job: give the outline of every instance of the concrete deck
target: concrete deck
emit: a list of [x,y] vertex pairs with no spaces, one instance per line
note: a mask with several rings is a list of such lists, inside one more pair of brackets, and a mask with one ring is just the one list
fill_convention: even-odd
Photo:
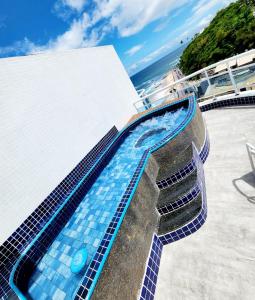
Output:
[[247,141],[255,145],[255,107],[249,108],[233,108],[212,110],[204,113],[210,137],[211,147],[210,153],[205,166],[208,208],[208,218],[205,224],[199,231],[188,237],[177,242],[164,247],[160,268],[155,300],[182,299],[196,300],[205,299],[216,300],[229,299],[248,300],[255,299],[255,178],[252,174],[245,145]]

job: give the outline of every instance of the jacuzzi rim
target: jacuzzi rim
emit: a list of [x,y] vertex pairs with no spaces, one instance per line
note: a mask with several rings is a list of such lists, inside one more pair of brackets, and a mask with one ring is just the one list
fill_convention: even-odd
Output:
[[[43,233],[48,227],[66,204],[85,180],[91,173],[101,159],[114,144],[126,131],[130,130],[132,126],[137,125],[143,121],[148,117],[173,106],[188,101],[188,108],[187,117],[183,125],[179,128],[174,135],[169,138],[166,142],[156,147],[150,147],[144,162],[143,166],[140,171],[137,181],[130,195],[126,205],[114,232],[105,253],[90,287],[86,299],[90,298],[93,292],[106,260],[112,247],[119,230],[131,201],[139,183],[144,170],[146,166],[151,153],[156,151],[167,143],[168,143],[187,127],[192,120],[195,114],[197,105],[195,95],[189,95],[189,96],[171,103],[152,110],[142,115],[141,116],[125,126],[116,136],[114,139],[96,161],[84,177],[80,181],[74,189],[41,230],[21,254],[14,265],[9,278],[9,282],[10,286],[14,292],[20,300],[27,300],[27,298],[20,290],[16,285],[14,281],[14,277],[17,269],[21,261]],[[75,296],[81,285],[79,285],[74,294]],[[193,109],[189,117],[189,113],[192,107]],[[82,282],[84,278],[82,278],[81,281]]]
[[166,131],[168,130],[164,127],[160,127],[158,128],[150,129],[144,132],[136,141],[135,145],[133,147],[137,149],[138,148],[144,147],[143,145],[139,146],[137,146],[138,142],[146,135],[148,135],[148,133],[153,132],[159,131],[160,129],[161,133],[164,129]]

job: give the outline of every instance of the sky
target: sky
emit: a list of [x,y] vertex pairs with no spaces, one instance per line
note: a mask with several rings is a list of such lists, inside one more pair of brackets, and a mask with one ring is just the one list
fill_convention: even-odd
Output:
[[0,57],[6,57],[33,54],[45,51],[56,51],[84,47],[91,47],[103,45],[113,45],[126,69],[130,75],[134,74],[180,46],[180,41],[187,42],[197,33],[202,31],[208,24],[218,10],[228,5],[232,0],[21,0],[0,0]]

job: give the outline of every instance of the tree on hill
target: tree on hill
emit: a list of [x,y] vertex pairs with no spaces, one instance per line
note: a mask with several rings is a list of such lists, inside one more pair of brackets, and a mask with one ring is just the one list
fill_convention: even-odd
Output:
[[206,29],[201,34],[196,34],[191,42],[182,54],[180,61],[180,68],[182,69],[183,73],[187,75],[218,61],[242,52],[255,48],[255,19],[254,14],[255,0],[238,0],[238,1],[219,11]]

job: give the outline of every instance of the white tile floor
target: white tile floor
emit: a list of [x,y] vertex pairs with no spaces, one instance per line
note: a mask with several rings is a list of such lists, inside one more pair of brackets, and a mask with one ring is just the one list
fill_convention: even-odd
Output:
[[216,300],[229,299],[248,300],[255,299],[255,184],[255,179],[252,175],[245,144],[248,141],[255,145],[255,107],[251,108],[235,108],[214,110],[204,113],[210,135],[211,149],[205,168],[208,204],[208,218],[204,226],[196,233],[182,240],[164,247],[160,267],[155,300],[173,300],[199,300],[205,299]]

